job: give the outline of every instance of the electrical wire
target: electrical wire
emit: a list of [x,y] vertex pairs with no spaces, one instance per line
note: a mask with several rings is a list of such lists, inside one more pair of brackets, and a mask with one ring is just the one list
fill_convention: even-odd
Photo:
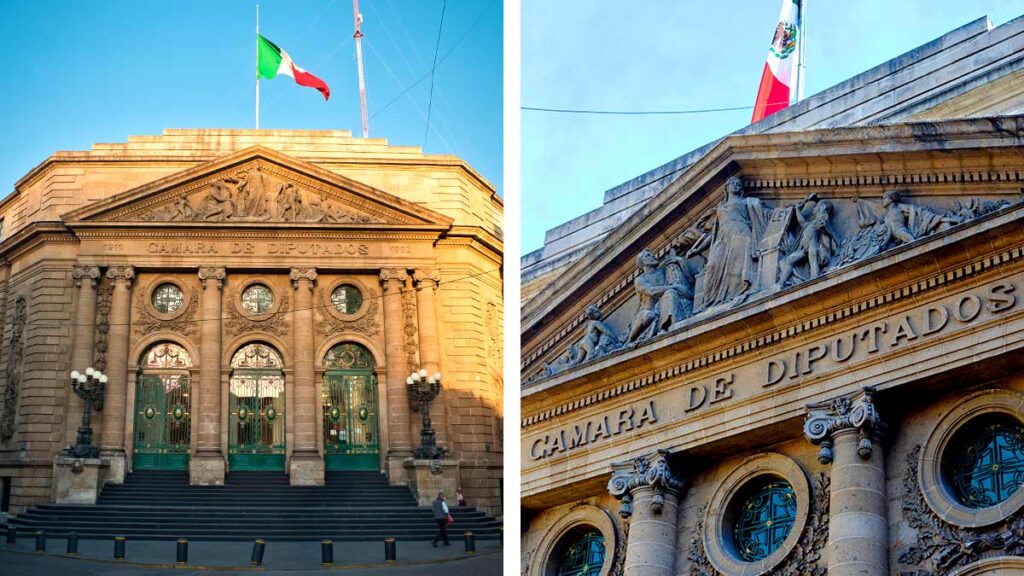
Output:
[[[718,108],[675,110],[647,111],[619,110],[601,110],[557,108],[526,106],[521,106],[521,110],[530,111],[556,113],[581,114],[602,115],[682,115],[749,110],[756,107],[750,106],[722,107]],[[767,105],[771,106],[783,103],[783,101],[778,103],[770,103]],[[789,103],[788,99],[785,103]]]
[[430,119],[435,81],[435,72],[437,64],[437,57],[439,50],[440,42],[442,34],[447,0],[443,0],[441,15],[436,42],[435,49],[431,71],[431,81],[429,93],[428,106],[424,136],[423,146],[425,149],[429,132]]

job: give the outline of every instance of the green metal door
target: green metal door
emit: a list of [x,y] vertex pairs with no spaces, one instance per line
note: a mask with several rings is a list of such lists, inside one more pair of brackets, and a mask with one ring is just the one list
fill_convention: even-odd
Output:
[[354,371],[336,372],[332,371],[325,374],[323,407],[325,462],[328,470],[375,470],[379,468],[379,436],[377,389],[375,376],[370,371]]
[[234,370],[230,379],[229,400],[229,465],[232,470],[283,470],[285,462],[285,395],[283,374],[278,370]]
[[135,406],[135,433],[132,469],[188,470],[191,413],[190,408],[190,388],[188,376],[183,374],[152,374],[140,373],[137,380]]

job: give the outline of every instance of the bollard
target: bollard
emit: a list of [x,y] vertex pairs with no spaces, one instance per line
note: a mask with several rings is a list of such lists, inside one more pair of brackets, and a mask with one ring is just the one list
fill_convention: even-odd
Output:
[[124,559],[125,557],[126,537],[120,536],[116,536],[114,539],[114,559]]
[[7,525],[6,542],[8,544],[15,544],[17,536],[17,528],[13,526]]
[[321,541],[322,547],[322,565],[333,565],[333,540],[325,539]]
[[384,539],[385,549],[385,561],[389,563],[396,562],[396,541],[394,537],[389,537]]
[[256,539],[254,542],[253,550],[251,560],[252,565],[261,565],[262,563],[266,544],[264,539]]
[[67,545],[67,555],[78,555],[78,536],[77,532],[70,532],[68,536]]
[[476,554],[475,545],[475,537],[472,531],[466,531],[464,534],[465,552],[472,554]]
[[188,539],[177,539],[176,554],[176,563],[188,563]]
[[46,551],[46,536],[44,531],[37,531],[35,534],[35,551]]
[[499,542],[499,546],[503,544],[503,527],[499,526],[498,530]]

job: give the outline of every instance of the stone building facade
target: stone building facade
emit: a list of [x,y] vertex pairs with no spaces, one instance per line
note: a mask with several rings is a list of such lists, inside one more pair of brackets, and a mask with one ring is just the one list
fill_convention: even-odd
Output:
[[109,377],[101,409],[93,413],[94,444],[100,446],[103,481],[117,483],[134,469],[188,469],[192,484],[218,485],[231,470],[281,470],[294,485],[323,485],[326,469],[360,469],[387,472],[390,482],[427,490],[430,464],[414,459],[422,422],[420,407],[410,402],[406,381],[413,371],[442,374],[442,392],[429,406],[448,481],[462,484],[469,504],[493,513],[500,511],[502,396],[500,340],[501,322],[502,203],[492,186],[462,160],[331,131],[168,130],[159,137],[132,137],[124,144],[98,144],[88,151],[55,153],[21,179],[0,206],[0,315],[3,319],[0,469],[12,513],[56,497],[55,471],[63,450],[75,441],[83,406],[71,390],[68,373],[94,366]]
[[[836,124],[789,131],[753,128],[705,147],[629,213],[624,222],[549,265],[557,274],[534,274],[524,280],[521,437],[523,526],[521,567],[523,575],[736,576],[756,575],[963,576],[1024,574],[1024,299],[1024,89],[997,80],[1024,67],[1024,18],[974,36],[974,46],[1000,44],[1001,72],[916,108],[912,116],[885,122],[859,122],[874,104]],[[824,113],[817,95],[790,110],[788,118]],[[916,52],[926,59],[970,40],[961,39]],[[833,101],[844,91],[865,85],[856,78],[832,90]],[[979,108],[948,115],[957,103],[975,102]],[[885,100],[885,83],[871,87]],[[931,85],[932,96],[952,86]]]

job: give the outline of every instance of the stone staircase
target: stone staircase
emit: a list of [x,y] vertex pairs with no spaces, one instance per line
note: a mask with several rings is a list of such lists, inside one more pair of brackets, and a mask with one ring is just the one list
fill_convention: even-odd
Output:
[[[436,530],[431,508],[417,506],[410,490],[406,487],[389,485],[385,476],[376,472],[348,471],[328,471],[324,487],[292,487],[282,472],[235,472],[228,474],[224,487],[189,486],[187,471],[139,471],[129,475],[123,485],[107,485],[95,506],[46,504],[35,507],[8,520],[23,535],[42,529],[54,537],[77,531],[80,538],[103,539],[121,536],[136,540],[175,540],[183,537],[193,541],[208,540],[233,541],[263,538],[269,541],[305,541],[329,538],[336,541],[379,541],[388,536],[402,540],[431,540]],[[472,508],[452,506],[451,513],[455,520],[449,531],[456,539],[469,529],[480,539],[498,539],[500,522]]]

